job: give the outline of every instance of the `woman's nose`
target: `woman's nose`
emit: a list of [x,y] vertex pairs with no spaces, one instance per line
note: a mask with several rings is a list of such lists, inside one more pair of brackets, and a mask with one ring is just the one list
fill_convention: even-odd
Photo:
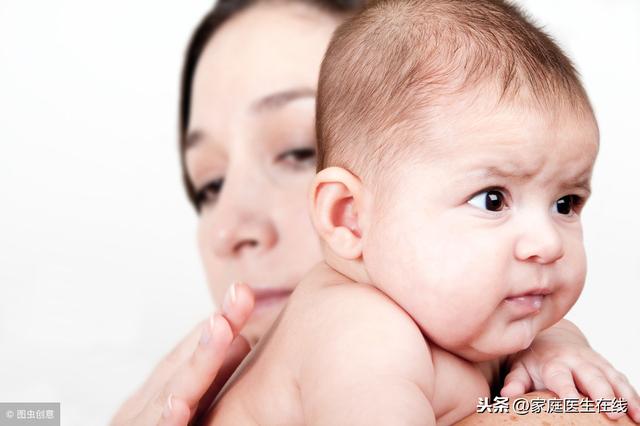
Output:
[[258,254],[269,250],[277,243],[278,235],[274,219],[271,213],[271,204],[273,200],[273,189],[266,184],[267,180],[260,175],[255,176],[247,172],[245,167],[241,172],[227,173],[224,185],[217,202],[213,209],[207,238],[211,238],[212,247],[215,255],[221,258],[244,256],[250,253]]
[[273,222],[267,217],[256,217],[245,212],[229,213],[226,218],[222,218],[215,228],[213,238],[213,249],[216,255],[220,257],[233,257],[242,256],[248,253],[260,253],[268,250],[274,246],[277,241],[277,233]]
[[515,247],[515,256],[518,260],[525,261],[530,261],[541,264],[549,264],[561,259],[564,255],[564,242],[560,233],[550,217],[541,215],[536,218],[530,217],[520,225],[521,229]]

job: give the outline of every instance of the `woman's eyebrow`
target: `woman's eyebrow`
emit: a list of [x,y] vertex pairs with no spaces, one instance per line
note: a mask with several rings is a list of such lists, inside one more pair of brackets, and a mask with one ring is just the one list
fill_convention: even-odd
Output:
[[306,87],[301,87],[299,88],[293,88],[269,94],[259,99],[252,104],[250,110],[255,113],[262,112],[266,110],[270,110],[280,108],[288,103],[301,98],[315,98],[316,92],[314,89]]
[[[317,92],[313,89],[308,87],[298,87],[272,93],[260,98],[251,104],[250,111],[254,113],[259,113],[268,110],[278,109],[290,102],[303,98],[315,98]],[[185,151],[199,144],[205,135],[202,131],[195,129],[197,130],[190,131],[185,138]]]
[[187,150],[193,147],[199,143],[204,137],[204,135],[201,131],[197,130],[193,130],[195,131],[190,131],[185,138],[185,148],[183,149]]

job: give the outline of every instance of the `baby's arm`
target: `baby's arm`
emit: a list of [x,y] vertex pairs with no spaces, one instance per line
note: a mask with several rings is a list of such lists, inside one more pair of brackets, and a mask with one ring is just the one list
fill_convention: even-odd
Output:
[[330,289],[323,289],[324,294],[318,308],[318,327],[305,337],[307,351],[299,375],[299,380],[305,424],[347,424],[351,425],[400,424],[435,424],[435,414],[430,402],[433,391],[434,372],[429,349],[416,325],[397,305],[373,289],[352,285],[345,285]]

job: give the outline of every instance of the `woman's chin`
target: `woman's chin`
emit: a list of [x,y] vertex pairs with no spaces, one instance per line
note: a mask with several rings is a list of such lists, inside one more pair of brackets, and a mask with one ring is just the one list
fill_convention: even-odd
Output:
[[285,297],[271,298],[267,300],[257,300],[252,314],[247,324],[241,332],[242,335],[248,340],[252,347],[256,344],[258,340],[264,336],[268,331],[284,307],[289,296]]

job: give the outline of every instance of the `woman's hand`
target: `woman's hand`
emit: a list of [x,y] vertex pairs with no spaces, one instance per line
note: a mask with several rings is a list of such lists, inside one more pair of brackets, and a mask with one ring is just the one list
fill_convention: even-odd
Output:
[[[559,398],[580,398],[580,392],[594,401],[601,398],[608,399],[620,398],[628,401],[628,413],[635,422],[640,422],[640,398],[625,376],[618,371],[606,360],[589,346],[586,339],[575,325],[565,319],[539,334],[529,348],[510,357],[511,369],[505,379],[500,395],[511,397],[533,391],[547,389],[557,394]],[[624,416],[620,413],[606,413],[610,418],[614,419]]]
[[241,284],[234,284],[228,290],[223,303],[222,314],[216,314],[201,323],[188,334],[157,366],[141,388],[124,403],[112,420],[111,425],[187,425],[192,419],[204,414],[215,397],[249,350],[249,344],[239,333],[252,312],[254,304],[254,297],[248,286]]

